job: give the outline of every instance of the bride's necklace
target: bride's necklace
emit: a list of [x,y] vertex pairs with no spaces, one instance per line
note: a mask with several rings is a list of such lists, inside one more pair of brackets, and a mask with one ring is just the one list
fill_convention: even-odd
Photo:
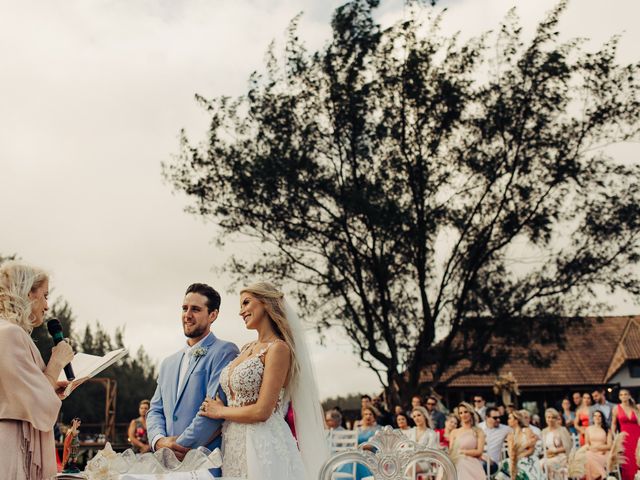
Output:
[[274,338],[264,342],[256,341],[252,347],[251,347],[249,356],[251,356],[258,351],[259,351],[264,348],[271,343],[272,343],[277,340],[277,337],[274,337]]

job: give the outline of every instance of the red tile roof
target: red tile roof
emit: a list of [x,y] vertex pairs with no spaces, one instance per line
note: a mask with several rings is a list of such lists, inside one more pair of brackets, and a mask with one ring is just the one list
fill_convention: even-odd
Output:
[[[632,359],[640,359],[640,316],[627,316],[623,317],[601,317],[601,323],[590,317],[593,326],[583,331],[569,332],[565,349],[560,349],[554,346],[539,347],[549,352],[556,353],[556,357],[549,367],[542,368],[531,365],[523,354],[521,359],[516,355],[501,368],[498,374],[513,373],[520,387],[549,386],[590,385],[606,384],[626,361]],[[466,375],[453,380],[447,387],[485,387],[494,385],[497,375]],[[464,367],[466,360],[448,370],[450,375]],[[431,373],[424,371],[422,380],[428,380]]]

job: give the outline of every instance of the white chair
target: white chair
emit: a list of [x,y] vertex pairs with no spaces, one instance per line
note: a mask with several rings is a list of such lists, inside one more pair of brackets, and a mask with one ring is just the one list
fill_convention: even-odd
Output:
[[[457,477],[455,467],[447,455],[442,451],[428,448],[411,441],[402,433],[388,426],[376,432],[370,440],[362,444],[355,450],[341,452],[334,454],[324,463],[319,476],[319,480],[328,480],[350,478],[342,476],[336,477],[335,470],[343,465],[359,463],[366,466],[372,473],[372,477],[366,477],[370,480],[415,480],[416,474],[412,472],[412,466],[418,463],[427,467],[426,478],[434,478],[438,480],[456,480]],[[424,473],[416,475],[421,476],[425,477]]]
[[508,442],[506,438],[505,439],[502,446],[501,453],[501,464],[503,460],[509,458]]
[[[358,444],[358,433],[354,430],[337,430],[333,429],[328,432],[328,438],[330,454],[333,455],[345,452],[356,451]],[[333,472],[331,479],[336,480],[343,479],[356,480],[356,463],[347,464],[348,468],[348,472]]]
[[572,438],[574,448],[576,449],[580,448],[580,440],[579,435],[575,433],[571,433],[571,440]]
[[489,480],[491,479],[491,475],[490,471],[491,465],[491,459],[488,454],[487,447],[487,443],[485,442],[483,454],[483,458],[482,458],[485,462],[485,471],[486,479]]

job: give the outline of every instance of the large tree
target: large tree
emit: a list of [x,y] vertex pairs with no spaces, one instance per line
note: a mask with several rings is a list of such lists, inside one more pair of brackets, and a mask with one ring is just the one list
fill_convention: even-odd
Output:
[[308,54],[298,37],[295,19],[289,31],[284,55],[269,54],[265,73],[253,73],[246,94],[239,97],[197,98],[212,116],[207,143],[193,146],[183,133],[181,154],[165,166],[165,177],[194,200],[191,210],[219,224],[222,240],[255,239],[259,254],[234,257],[227,267],[241,277],[273,277],[288,284],[321,332],[332,325],[344,329],[363,362],[374,370],[392,394],[404,397],[452,380],[446,373],[450,365],[466,360],[457,374],[496,372],[514,350],[525,348],[532,361],[545,362],[538,345],[552,343],[562,346],[569,328],[582,321],[577,317],[602,309],[600,289],[640,294],[638,273],[640,218],[639,165],[620,162],[608,156],[604,145],[637,139],[639,122],[637,65],[619,65],[615,58],[618,41],[615,37],[596,51],[586,52],[580,40],[559,41],[558,22],[566,3],[562,2],[540,23],[532,40],[524,42],[515,12],[509,12],[497,32],[464,42],[442,36],[438,27],[442,15],[411,3],[414,15],[383,30],[371,15],[378,0],[354,0],[334,11],[332,40],[322,49]]

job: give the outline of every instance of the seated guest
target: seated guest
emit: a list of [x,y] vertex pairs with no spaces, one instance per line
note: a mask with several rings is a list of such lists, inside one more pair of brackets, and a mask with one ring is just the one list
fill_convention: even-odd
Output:
[[547,477],[551,480],[562,480],[567,477],[568,461],[568,457],[573,447],[573,443],[569,431],[561,425],[561,417],[558,411],[552,408],[548,408],[545,412],[545,419],[547,426],[542,432],[542,439],[544,450],[544,457],[541,461],[541,466],[547,473]]
[[325,425],[328,430],[346,430],[342,426],[342,415],[339,410],[333,409],[329,409],[325,414]]
[[[364,393],[361,397],[361,410],[368,407],[372,406],[372,400],[370,396]],[[355,429],[359,428],[360,424],[360,420],[355,420],[353,425],[353,429]]]
[[131,421],[128,430],[128,438],[135,453],[145,453],[150,451],[150,447],[147,435],[146,419],[146,415],[150,407],[150,400],[146,399],[139,402],[139,417]]
[[508,424],[512,431],[507,435],[508,453],[508,458],[501,461],[501,471],[507,475],[512,479],[523,480],[543,480],[544,476],[538,458],[535,454],[535,448],[538,438],[527,425],[522,411],[514,411],[509,414],[508,420]]
[[[361,410],[361,419],[356,422],[358,426],[353,430],[357,431],[358,446],[368,441],[381,427],[377,422],[377,419],[379,412],[369,401]],[[355,472],[356,480],[361,480],[372,475],[369,469],[364,465],[360,463],[355,463]],[[348,463],[341,466],[336,472],[352,474],[353,465],[352,463]]]
[[608,427],[604,413],[600,409],[595,409],[592,416],[593,424],[586,427],[584,432],[585,438],[585,445],[587,449],[586,463],[585,468],[586,480],[606,479],[607,466],[613,441],[611,432]]
[[483,431],[475,425],[475,419],[474,410],[472,406],[466,402],[462,402],[457,407],[458,415],[460,420],[461,426],[453,431],[450,436],[450,450],[454,456],[458,480],[482,480],[486,478],[480,459],[483,455],[485,443],[485,436]]
[[[378,411],[371,404],[370,406],[363,407],[361,411],[361,417],[358,428],[356,429],[358,433],[358,446],[366,442],[382,427],[377,423]],[[363,465],[358,463],[356,467],[356,479],[360,480],[372,475],[369,469]]]
[[537,426],[532,423],[531,415],[529,411],[525,409],[521,409],[519,412],[521,415],[525,424],[525,427],[527,427],[535,434],[539,441],[540,439],[541,441],[541,430]]
[[395,416],[394,422],[397,429],[401,431],[406,435],[409,436],[409,432],[410,432],[413,425],[409,423],[409,419],[404,413],[400,413]]
[[435,396],[428,396],[426,403],[426,408],[428,412],[430,418],[430,422],[434,429],[444,429],[445,419],[445,415],[437,409],[438,401]]
[[411,417],[416,426],[405,433],[409,439],[421,445],[424,445],[430,448],[438,448],[439,444],[438,435],[431,427],[428,414],[425,408],[420,406],[414,408],[412,412]]
[[531,422],[530,420],[531,425],[537,427],[539,430],[541,427],[541,419],[539,415],[537,414],[533,414],[531,417]]
[[448,449],[450,445],[450,436],[451,432],[460,427],[458,416],[452,414],[448,414],[445,420],[445,425],[444,429],[440,429],[435,431],[439,434],[440,442],[440,446]]
[[[482,429],[485,434],[486,440],[486,451],[490,464],[490,473],[493,474],[497,472],[501,458],[502,448],[507,435],[512,431],[510,427],[501,424],[499,410],[495,407],[487,407],[486,412],[485,421],[477,425]],[[486,472],[486,460],[483,459],[484,469]]]

